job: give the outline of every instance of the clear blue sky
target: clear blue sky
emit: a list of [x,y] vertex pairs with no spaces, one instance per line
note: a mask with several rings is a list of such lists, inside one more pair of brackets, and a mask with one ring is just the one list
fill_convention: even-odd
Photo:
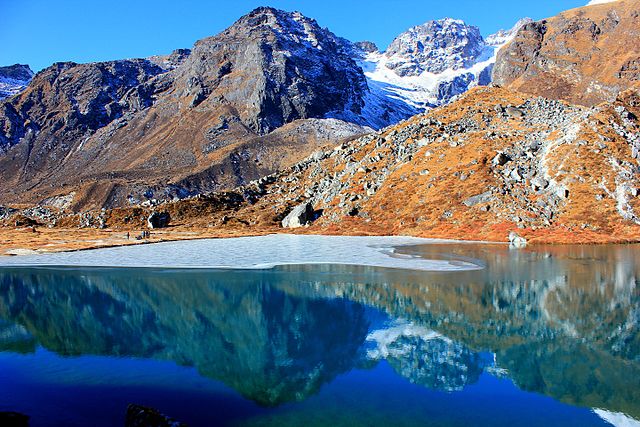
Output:
[[216,34],[233,23],[236,19],[258,6],[267,5],[290,11],[297,10],[312,18],[338,35],[354,41],[372,40],[383,50],[396,35],[410,27],[432,19],[447,17],[459,18],[479,27],[485,36],[501,28],[511,27],[519,18],[526,16],[539,19],[554,15],[561,11],[586,4],[587,0],[322,0],[315,1],[293,0],[89,0],[0,0],[0,66],[27,62],[35,72],[58,61],[86,62],[147,56],[168,53],[176,48],[191,47],[197,39]]

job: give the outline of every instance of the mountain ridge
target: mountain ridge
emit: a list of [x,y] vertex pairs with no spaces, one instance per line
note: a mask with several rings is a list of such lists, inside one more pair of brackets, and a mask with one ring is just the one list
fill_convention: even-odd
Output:
[[[56,132],[80,129],[81,119],[114,119],[106,126],[82,135],[85,139],[70,150],[36,134],[20,133],[20,120],[11,121],[9,108],[29,98],[32,88],[2,104],[7,111],[0,123],[22,141],[0,157],[0,173],[7,177],[3,197],[31,204],[44,200],[62,211],[48,215],[60,226],[144,227],[144,216],[165,209],[173,219],[191,227],[217,227],[249,233],[308,225],[308,232],[331,234],[396,234],[456,238],[469,235],[488,240],[575,242],[637,241],[640,234],[639,132],[640,98],[632,79],[624,80],[603,103],[586,106],[564,101],[567,96],[540,84],[544,97],[522,91],[510,83],[475,87],[422,114],[403,119],[405,101],[399,96],[386,103],[386,95],[372,88],[370,76],[358,66],[370,54],[382,55],[371,42],[352,43],[334,35],[301,15],[263,7],[246,16],[220,35],[201,40],[168,71],[149,60],[140,60],[152,73],[111,106],[112,98],[97,97],[92,114],[72,108],[70,117],[45,116]],[[525,52],[533,51],[540,65],[553,62],[557,53],[544,48],[537,35],[558,34],[578,40],[569,53],[575,57],[605,58],[611,52],[595,49],[599,40],[616,40],[621,47],[633,39],[633,31],[604,31],[616,15],[621,19],[613,28],[628,28],[635,16],[632,3],[623,0],[607,5],[589,6],[538,22],[521,21],[518,31],[496,33],[488,42],[502,46],[492,75],[517,75],[519,63],[528,68]],[[560,62],[546,72],[547,78],[561,80],[567,68],[588,84],[601,71],[610,74],[611,67],[583,70]],[[41,165],[28,163],[40,157],[51,161],[49,174],[29,182],[14,178]],[[435,60],[436,67],[456,67],[466,74],[468,62],[487,58],[473,49],[468,58],[456,57],[454,62]],[[372,111],[380,112],[377,133],[362,125]],[[317,78],[331,65],[339,83]],[[425,72],[409,63],[401,74]],[[461,37],[463,45],[479,33],[474,30]],[[437,25],[463,26],[460,21],[449,20]],[[346,81],[348,90],[332,96]],[[383,121],[399,121],[394,126],[382,127]],[[82,170],[69,179],[68,170]],[[80,217],[70,211],[86,211]],[[85,83],[85,75],[74,78]]]

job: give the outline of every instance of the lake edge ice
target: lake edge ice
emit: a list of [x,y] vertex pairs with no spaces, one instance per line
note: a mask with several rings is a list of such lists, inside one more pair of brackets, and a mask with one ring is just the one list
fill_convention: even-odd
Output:
[[362,266],[427,271],[457,271],[482,269],[481,264],[472,262],[443,260],[432,260],[414,256],[396,254],[395,247],[437,243],[464,244],[469,242],[398,236],[328,236],[316,235],[273,234],[264,236],[215,239],[200,239],[94,249],[80,251],[6,257],[0,257],[0,267],[98,267],[204,269],[268,269],[276,266],[325,264]]

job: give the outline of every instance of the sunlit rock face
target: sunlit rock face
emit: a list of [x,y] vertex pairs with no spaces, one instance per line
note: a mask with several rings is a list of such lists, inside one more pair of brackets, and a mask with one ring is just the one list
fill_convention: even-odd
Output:
[[[1,182],[0,203],[29,198],[35,204],[46,198],[74,193],[71,208],[91,208],[142,202],[148,199],[183,198],[208,191],[229,189],[274,172],[302,159],[323,144],[372,130],[362,110],[368,88],[366,78],[341,39],[303,15],[262,7],[242,17],[222,33],[196,41],[192,49],[177,49],[172,55],[84,64],[57,63],[39,72],[20,94],[0,102],[0,167]],[[43,173],[47,175],[46,185],[40,185]]]
[[494,83],[522,92],[554,99],[561,99],[574,104],[593,106],[602,102],[615,100],[619,93],[631,88],[637,88],[640,80],[640,49],[636,41],[640,35],[637,2],[633,0],[619,0],[566,11],[554,17],[525,25],[517,34],[511,43],[499,52],[493,74]]

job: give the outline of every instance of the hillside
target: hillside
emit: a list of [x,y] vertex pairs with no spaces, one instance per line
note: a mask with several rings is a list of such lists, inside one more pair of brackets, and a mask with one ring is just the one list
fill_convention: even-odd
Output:
[[260,7],[244,16],[220,34],[197,41],[192,49],[179,49],[168,55],[83,64],[59,62],[38,73],[30,83],[26,79],[12,97],[0,102],[0,204],[41,204],[78,211],[136,205],[147,202],[175,200],[215,191],[226,191],[292,165],[323,145],[394,124],[428,108],[448,103],[476,84],[487,84],[497,49],[513,37],[522,22],[510,31],[503,31],[484,40],[478,28],[453,19],[431,21],[400,34],[385,53],[368,42],[353,43],[337,36],[299,13]]
[[[181,49],[168,56],[85,64],[58,63],[38,73],[24,92],[0,104],[0,203],[37,203],[45,200],[81,210],[139,203],[151,199],[169,200],[205,192],[232,188],[290,165],[325,143],[370,130],[361,114],[367,83],[362,71],[344,48],[342,40],[306,17],[269,8],[258,8],[218,35],[198,41],[192,50]],[[328,119],[326,127],[304,121]],[[271,147],[281,145],[275,154]]]
[[[581,107],[498,88],[474,88],[453,104],[415,117],[390,128],[314,152],[311,156],[289,168],[228,192],[199,196],[155,206],[125,208],[82,214],[30,211],[26,213],[44,223],[54,223],[60,227],[100,227],[114,230],[144,227],[151,211],[168,211],[177,230],[187,230],[202,235],[232,235],[268,233],[300,225],[306,227],[285,229],[296,232],[332,234],[394,234],[479,240],[507,241],[513,231],[532,242],[611,242],[638,241],[640,234],[640,182],[638,178],[640,94],[626,91],[616,102],[592,108]],[[14,218],[8,210],[3,217],[9,222]]]
[[[546,97],[511,89],[519,82],[534,82],[545,73],[524,74],[505,86],[475,87],[450,103],[373,133],[366,127],[370,95],[367,79],[353,58],[355,49],[375,51],[368,43],[351,44],[299,14],[259,8],[219,35],[198,42],[192,51],[176,51],[172,56],[97,64],[60,64],[38,74],[26,91],[4,104],[7,153],[0,157],[0,169],[3,203],[30,205],[42,200],[45,207],[20,210],[0,208],[0,221],[8,224],[29,224],[119,230],[143,228],[150,212],[168,211],[175,229],[202,236],[259,234],[296,228],[300,232],[334,234],[397,234],[464,239],[506,241],[514,232],[532,242],[623,242],[640,240],[640,95],[633,84],[611,87],[604,103],[586,106],[561,100],[575,92],[558,93],[536,86]],[[513,49],[522,48],[533,29],[545,27],[544,35],[570,34],[559,28],[573,19],[615,19],[624,44],[634,15],[631,2],[622,1],[577,9],[538,23],[525,23],[510,43],[513,32],[503,32],[482,43],[507,44],[498,54],[495,75],[503,75],[513,64]],[[74,93],[88,94],[84,104],[56,99],[51,103],[70,107],[51,113],[30,97],[54,98],[72,84]],[[464,69],[483,55],[476,49],[464,60],[452,63],[449,55],[427,56],[437,67]],[[606,54],[590,44],[579,44],[583,29],[577,29],[571,53],[589,60]],[[277,50],[258,63],[237,52],[241,45],[262,49],[266,39]],[[598,85],[599,77],[585,68],[573,68],[579,82]],[[535,56],[539,64],[552,64],[554,53],[540,47]],[[423,73],[422,67],[403,58],[402,74]],[[329,73],[337,82],[310,78],[330,65],[337,68]],[[556,64],[546,76],[560,84],[564,68]],[[613,43],[618,36],[600,30],[597,43]],[[23,107],[35,121],[10,120]],[[96,81],[111,83],[119,79],[123,81],[98,91]],[[569,46],[560,39],[551,38],[548,44]],[[433,35],[434,23],[419,30]],[[49,130],[34,130],[37,123],[46,123]],[[393,55],[403,55],[398,42]],[[446,25],[465,26],[454,20]]]
[[571,231],[590,240],[611,237],[640,236],[640,181],[638,177],[640,96],[634,92],[624,93],[616,102],[590,109],[495,88],[476,88],[454,104],[411,119],[381,133],[366,136],[333,149],[316,153],[287,173],[275,177],[276,183],[266,189],[270,194],[256,205],[286,213],[294,205],[308,203],[321,214],[312,227],[323,232],[351,232],[362,230],[380,233],[504,240],[511,229],[531,237],[554,230],[561,234]]
[[640,4],[634,0],[620,0],[602,4],[598,4],[568,11],[548,19],[527,24],[519,31],[514,40],[499,52],[496,65],[493,72],[493,79],[496,84],[526,93],[556,99],[562,99],[575,104],[590,106],[605,101],[613,101],[619,92],[634,87],[639,87],[640,77]]

